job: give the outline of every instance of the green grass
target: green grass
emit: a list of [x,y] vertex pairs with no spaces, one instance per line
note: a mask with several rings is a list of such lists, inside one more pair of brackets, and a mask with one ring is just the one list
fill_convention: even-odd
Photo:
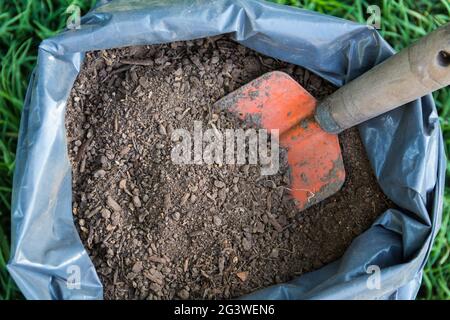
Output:
[[[0,299],[12,299],[22,297],[5,270],[5,266],[9,253],[9,225],[11,186],[19,124],[20,114],[25,93],[31,71],[36,61],[37,46],[41,40],[51,36],[63,28],[68,17],[64,10],[71,4],[79,5],[84,12],[94,4],[94,0],[61,1],[47,0],[11,0],[9,1],[0,1],[0,53],[1,63],[0,78]],[[368,16],[366,9],[368,5],[378,4],[381,9],[381,33],[396,49],[400,49],[439,26],[450,21],[450,2],[446,0],[337,1],[333,0],[310,0],[298,1],[278,0],[277,2],[301,7],[359,22],[365,22]],[[425,270],[423,284],[420,294],[421,299],[450,299],[450,234],[449,229],[450,187],[446,191],[443,223]],[[436,99],[444,135],[447,154],[450,149],[450,89],[445,89],[434,94]],[[447,164],[447,172],[450,176],[450,165]]]

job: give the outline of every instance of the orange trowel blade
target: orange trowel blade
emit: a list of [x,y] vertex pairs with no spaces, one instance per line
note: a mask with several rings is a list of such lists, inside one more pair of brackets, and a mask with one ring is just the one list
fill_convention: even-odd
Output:
[[256,127],[268,129],[278,129],[280,137],[280,147],[287,149],[287,157],[290,168],[291,180],[290,191],[297,204],[298,208],[302,210],[327,198],[339,190],[345,181],[345,172],[338,137],[322,130],[314,119],[314,113],[317,103],[316,99],[287,74],[277,71],[267,73],[245,85],[216,102],[215,107],[232,113],[242,120]]

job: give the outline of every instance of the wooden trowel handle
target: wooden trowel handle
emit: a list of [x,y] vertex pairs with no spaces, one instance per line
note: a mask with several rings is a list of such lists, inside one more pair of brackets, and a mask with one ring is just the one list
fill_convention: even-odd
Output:
[[339,89],[320,103],[316,109],[315,119],[326,132],[337,133],[423,96],[450,84],[450,24],[441,27],[385,61]]

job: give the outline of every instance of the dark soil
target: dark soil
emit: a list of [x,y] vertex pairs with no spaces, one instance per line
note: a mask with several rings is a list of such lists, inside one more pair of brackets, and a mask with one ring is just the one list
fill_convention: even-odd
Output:
[[73,166],[73,214],[83,242],[92,259],[103,284],[106,299],[232,298],[240,296],[316,269],[340,257],[353,239],[369,227],[376,217],[392,205],[379,189],[356,129],[348,130],[340,136],[347,176],[344,188],[334,196],[302,212],[298,213],[286,187],[287,171],[283,170],[277,175],[261,178],[258,166],[244,165],[175,165],[169,156],[174,143],[171,139],[172,130],[179,128],[192,129],[194,119],[202,121],[204,130],[214,125],[220,130],[240,125],[225,114],[215,114],[211,107],[219,98],[268,71],[282,70],[290,74],[319,100],[334,91],[333,87],[308,71],[258,54],[223,37],[163,45],[132,47],[87,53],[83,68],[72,90],[67,109],[69,156]]

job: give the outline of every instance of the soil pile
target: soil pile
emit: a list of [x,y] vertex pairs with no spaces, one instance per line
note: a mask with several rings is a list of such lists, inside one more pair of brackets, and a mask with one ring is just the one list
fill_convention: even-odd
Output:
[[105,299],[233,298],[279,282],[287,281],[300,274],[314,270],[340,257],[355,236],[367,229],[377,216],[392,205],[379,189],[356,129],[348,130],[340,136],[347,176],[346,184],[339,193],[299,214],[289,194],[289,174],[285,167],[275,176],[261,176],[257,165],[176,165],[171,160],[171,151],[176,142],[171,137],[172,131],[182,128],[192,131],[194,121],[201,121],[203,128],[221,130],[242,126],[229,116],[213,112],[211,105],[223,96],[268,71],[281,70],[290,74],[318,99],[330,94],[335,88],[304,69],[260,55],[224,37],[217,37],[163,45],[132,47],[88,53],[82,70],[74,85],[69,101],[66,120],[69,145],[69,156],[73,166],[73,212],[77,228],[104,285]]

